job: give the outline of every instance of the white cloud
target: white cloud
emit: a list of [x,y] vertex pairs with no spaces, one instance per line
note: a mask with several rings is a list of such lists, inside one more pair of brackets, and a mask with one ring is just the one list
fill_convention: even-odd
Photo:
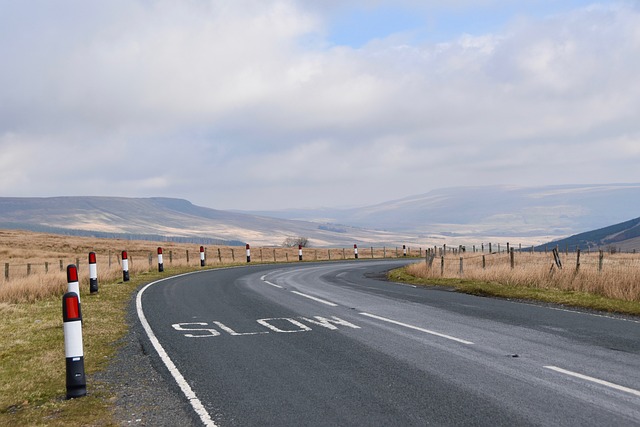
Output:
[[[545,18],[516,18],[500,32],[473,36],[464,32],[445,43],[416,43],[399,36],[376,40],[358,49],[322,43],[330,17],[342,8],[336,4],[310,8],[294,0],[184,1],[155,1],[73,2],[41,3],[0,2],[0,57],[9,58],[0,69],[0,139],[3,195],[114,194],[145,196],[181,196],[211,207],[240,208],[281,207],[294,198],[297,205],[369,203],[443,186],[501,182],[508,173],[513,184],[544,183],[574,182],[584,169],[609,172],[603,177],[587,176],[584,180],[639,181],[640,174],[627,165],[640,160],[637,113],[640,109],[640,11],[631,3],[596,5]],[[76,174],[66,172],[62,165],[70,152],[77,154]],[[551,177],[539,176],[549,164],[561,166]]]

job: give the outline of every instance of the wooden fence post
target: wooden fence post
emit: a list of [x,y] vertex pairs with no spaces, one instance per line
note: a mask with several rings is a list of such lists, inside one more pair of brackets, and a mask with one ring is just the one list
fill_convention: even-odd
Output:
[[186,250],[186,261],[188,266],[190,260],[189,256],[189,252],[190,251]]
[[10,280],[9,279],[9,263],[5,263],[5,272],[4,276],[6,281]]
[[459,274],[462,278],[463,274],[463,259],[462,255],[459,259]]
[[444,256],[441,256],[441,276],[444,276],[444,264],[445,266]]
[[48,273],[49,271],[49,262],[45,262],[45,273]]
[[232,261],[235,262],[235,257],[234,250],[233,248],[231,249]]
[[599,250],[599,256],[598,271],[601,272],[602,272],[603,268],[603,264],[604,254],[603,250]]
[[515,264],[514,249],[512,246],[510,249],[510,265],[511,269],[513,269],[515,268]]
[[273,249],[273,254],[274,262],[277,262],[276,255],[276,249]]
[[63,264],[63,260],[60,259],[59,262],[60,271],[63,272],[64,270]]
[[482,255],[482,265],[483,271],[486,267],[486,262],[485,255]]
[[576,257],[577,255],[576,262],[576,273],[578,273],[580,268],[580,250],[579,247],[576,251]]
[[555,264],[558,268],[558,269],[562,269],[562,263],[559,254],[558,248],[557,247],[553,249],[553,252]]
[[219,262],[222,263],[221,251],[220,248],[217,248]]
[[170,265],[171,263],[172,265],[172,259],[173,259],[172,255],[172,251],[170,249],[169,254]]

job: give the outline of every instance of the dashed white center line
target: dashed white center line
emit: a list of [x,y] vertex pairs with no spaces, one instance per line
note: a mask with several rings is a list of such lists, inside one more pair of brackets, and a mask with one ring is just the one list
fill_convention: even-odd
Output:
[[283,289],[283,287],[273,283],[265,279],[266,275],[263,275],[260,279],[265,283],[271,286],[281,289]]
[[602,385],[640,397],[640,391],[626,387],[613,383],[588,376],[578,373],[566,370],[558,367],[552,366],[544,366],[544,368],[552,370],[556,372],[571,376]]
[[296,291],[290,291],[295,294],[315,301],[332,307],[336,307],[339,305],[313,296],[309,295]]
[[361,315],[369,317],[375,319],[390,323],[426,333],[432,335],[447,339],[464,344],[473,345],[474,343],[470,341],[465,340],[448,335],[426,329],[394,320],[371,314],[367,313],[360,313]]

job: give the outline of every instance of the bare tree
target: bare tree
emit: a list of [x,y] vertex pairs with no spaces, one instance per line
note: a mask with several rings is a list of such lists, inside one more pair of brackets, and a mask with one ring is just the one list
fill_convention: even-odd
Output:
[[297,246],[307,247],[309,243],[309,239],[306,237],[288,237],[283,241],[282,246],[285,247],[299,247]]

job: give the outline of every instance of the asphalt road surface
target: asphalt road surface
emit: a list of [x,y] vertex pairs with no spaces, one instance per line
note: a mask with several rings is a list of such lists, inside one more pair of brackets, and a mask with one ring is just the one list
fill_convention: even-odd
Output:
[[524,426],[529,425],[616,426],[640,425],[640,322],[533,304],[464,295],[444,289],[423,288],[383,281],[384,272],[407,261],[364,261],[287,265],[261,265],[221,270],[210,270],[166,279],[143,288],[137,296],[138,315],[156,351],[157,364],[168,382],[177,383],[204,425],[233,426],[326,426],[492,425]]

